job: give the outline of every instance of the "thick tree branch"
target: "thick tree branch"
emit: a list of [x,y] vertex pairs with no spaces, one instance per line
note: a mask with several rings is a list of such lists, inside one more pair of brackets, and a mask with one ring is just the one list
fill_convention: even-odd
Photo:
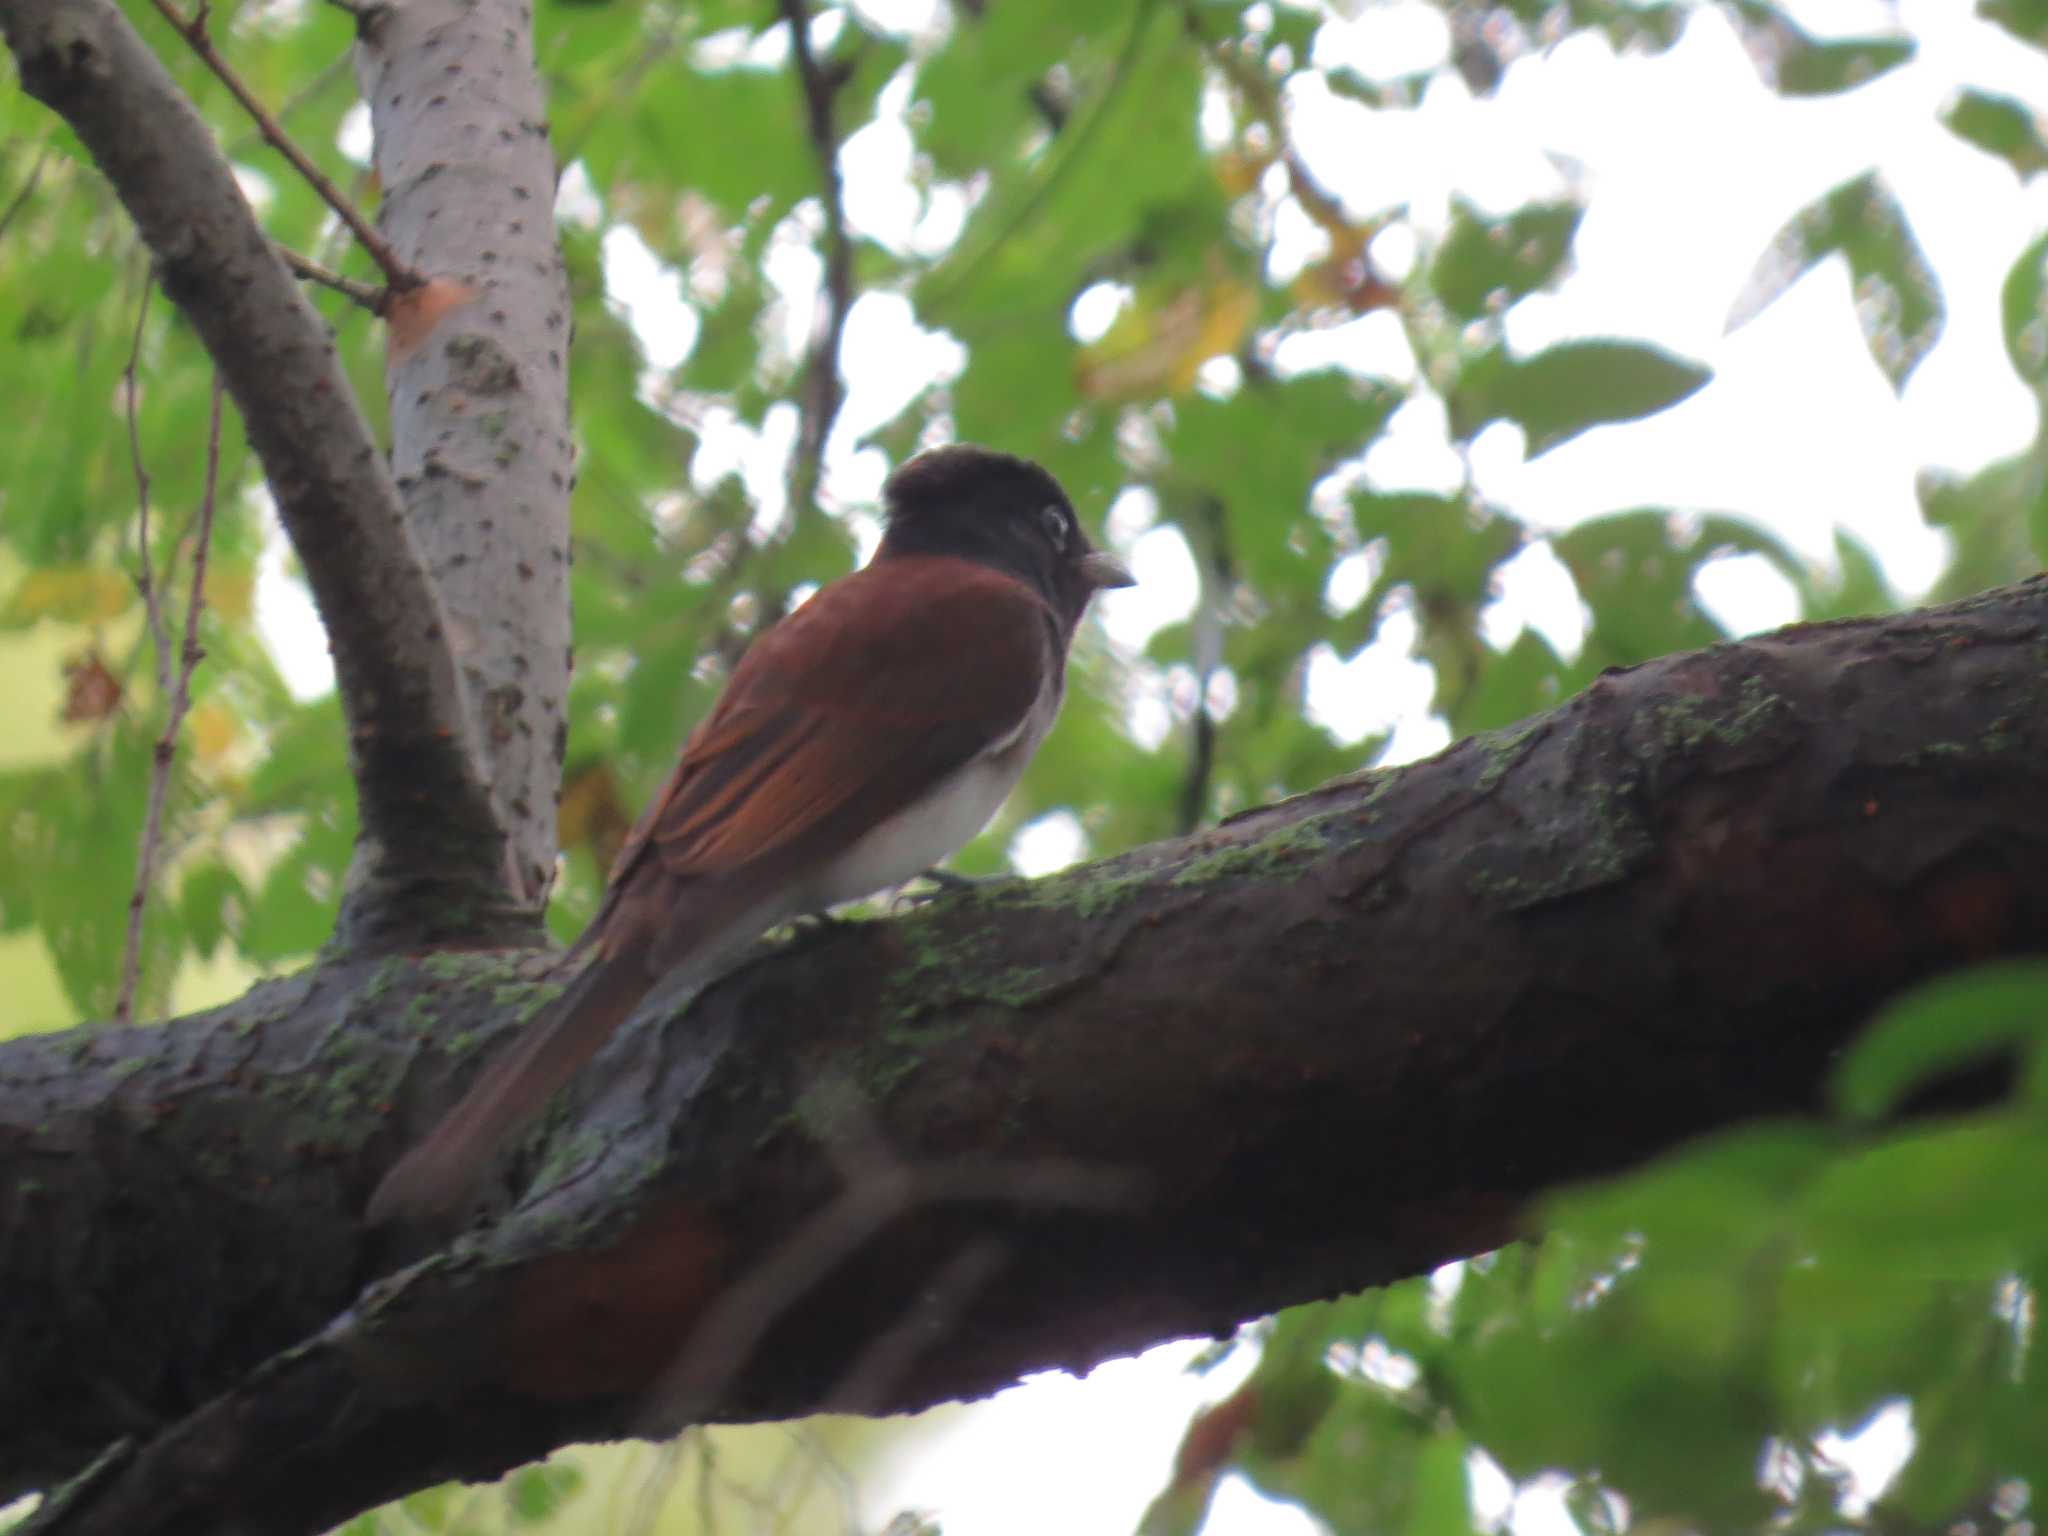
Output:
[[438,313],[420,336],[395,334],[387,374],[393,427],[392,466],[444,611],[463,640],[458,657],[480,727],[496,812],[509,834],[507,879],[537,914],[556,867],[556,804],[567,741],[569,500],[573,471],[566,381],[572,307],[552,216],[556,174],[532,52],[532,7],[517,0],[413,0],[366,15],[359,26],[358,75],[371,116],[382,202],[378,219],[403,260],[440,278],[465,299]]
[[326,332],[259,226],[199,116],[111,0],[0,0],[0,28],[17,60],[23,85],[73,127],[127,208],[155,261],[162,286],[190,320],[218,366],[264,467],[284,525],[303,562],[332,644],[364,829],[340,935],[344,943],[459,929],[473,934],[504,930],[504,833],[494,816],[454,660],[455,639],[407,529],[392,481]]
[[906,1409],[1424,1269],[1511,1238],[1522,1202],[1546,1186],[1617,1170],[1710,1127],[1811,1106],[1833,1056],[1884,997],[1957,964],[2048,947],[2048,578],[1966,603],[1895,618],[1806,627],[1608,675],[1552,714],[1101,864],[803,938],[727,979],[682,1019],[629,1028],[502,1187],[522,1200],[455,1247],[349,1301],[356,1279],[381,1267],[352,1220],[374,1178],[541,997],[541,957],[448,956],[329,965],[172,1027],[17,1041],[0,1050],[0,1465],[0,1492],[52,1479],[124,1433],[138,1442],[41,1528],[66,1531],[297,1531],[437,1477],[493,1473],[564,1440],[833,1407]]

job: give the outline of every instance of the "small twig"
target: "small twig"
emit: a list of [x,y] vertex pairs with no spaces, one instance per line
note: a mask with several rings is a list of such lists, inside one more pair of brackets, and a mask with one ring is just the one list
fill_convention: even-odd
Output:
[[1179,828],[1183,835],[1195,830],[1208,810],[1214,776],[1217,727],[1208,703],[1211,681],[1222,664],[1225,615],[1234,581],[1225,509],[1215,498],[1204,498],[1202,523],[1207,535],[1200,560],[1200,587],[1191,625],[1196,694],[1192,721],[1189,761],[1179,805]]
[[[303,86],[282,102],[273,115],[280,125],[285,124],[303,108],[337,83],[346,80],[353,83],[353,60],[349,52],[342,52]],[[252,125],[251,129],[228,143],[226,151],[231,161],[242,158],[253,144],[261,139],[261,131]]]
[[348,278],[333,271],[279,244],[276,249],[288,268],[297,276],[337,291],[373,314],[381,315],[387,306],[391,290]]
[[398,257],[388,243],[371,227],[360,212],[301,151],[215,49],[207,29],[209,0],[201,0],[196,11],[188,20],[171,0],[153,0],[153,4],[252,117],[266,141],[282,154],[344,222],[384,274],[388,286],[397,292],[419,287],[425,280]]
[[4,236],[5,232],[36,190],[51,152],[47,142],[40,151],[23,185],[0,213],[0,236]]
[[826,442],[843,400],[840,360],[845,325],[852,301],[852,249],[846,226],[833,104],[842,79],[821,65],[810,46],[808,0],[780,0],[782,13],[791,29],[793,57],[806,109],[808,129],[819,165],[825,225],[825,275],[822,313],[816,326],[803,380],[798,441],[790,476],[791,505],[799,517],[815,503]]
[[154,291],[154,278],[146,276],[129,355],[123,374],[124,405],[132,468],[138,494],[138,566],[134,579],[145,608],[146,620],[158,659],[158,679],[160,691],[169,692],[169,663],[168,640],[154,579],[150,524],[150,479],[143,457],[139,434],[138,401],[138,365],[149,303]]
[[1331,233],[1351,227],[1338,200],[1316,180],[1292,143],[1278,89],[1262,66],[1246,58],[1235,46],[1210,38],[1193,0],[1181,0],[1186,31],[1220,71],[1240,93],[1280,147],[1279,158],[1295,196],[1316,223]]
[[[198,643],[198,624],[204,604],[204,585],[218,489],[224,384],[219,374],[214,374],[204,487],[196,519],[191,577],[175,680],[170,686],[165,726],[155,746],[146,818],[138,854],[135,885],[129,904],[129,918],[121,987],[114,1014],[116,1021],[128,1021],[140,978],[144,915],[159,844],[177,738],[189,706],[191,679],[204,654]],[[170,658],[160,655],[159,675],[170,675]]]

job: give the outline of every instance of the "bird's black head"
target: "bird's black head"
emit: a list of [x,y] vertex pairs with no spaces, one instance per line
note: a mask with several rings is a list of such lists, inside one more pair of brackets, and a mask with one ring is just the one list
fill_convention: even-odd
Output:
[[1133,578],[1120,562],[1092,546],[1063,490],[1049,472],[1029,460],[969,444],[955,444],[927,451],[899,467],[883,486],[889,525],[879,554],[942,554],[978,561],[1019,577],[1040,593],[1070,631],[1077,624],[1095,590],[1132,584]]

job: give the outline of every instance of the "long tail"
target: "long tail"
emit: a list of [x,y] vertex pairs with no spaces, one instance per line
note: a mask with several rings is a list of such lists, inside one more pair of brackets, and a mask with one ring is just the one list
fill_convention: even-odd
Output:
[[369,1226],[437,1227],[446,1224],[488,1161],[598,1049],[647,993],[650,981],[641,955],[627,954],[594,960],[485,1071],[428,1136],[412,1148],[388,1172],[372,1196],[365,1218]]

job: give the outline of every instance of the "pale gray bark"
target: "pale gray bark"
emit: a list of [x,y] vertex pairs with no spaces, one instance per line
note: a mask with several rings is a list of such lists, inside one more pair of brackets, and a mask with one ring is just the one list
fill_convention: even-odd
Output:
[[[227,383],[309,580],[332,646],[364,831],[343,912],[341,940],[372,943],[463,927],[474,934],[531,920],[529,893],[510,889],[505,818],[493,808],[485,757],[498,733],[475,729],[451,642],[459,640],[409,530],[393,481],[325,330],[256,220],[203,121],[111,0],[0,0],[0,23],[26,89],[70,123],[133,217],[166,292],[190,319]],[[558,621],[551,676],[559,680],[566,621]]]
[[571,301],[553,221],[555,171],[532,49],[530,8],[518,0],[413,0],[368,13],[357,48],[358,75],[371,112],[383,199],[379,223],[403,259],[429,277],[461,281],[475,297],[444,315],[423,343],[394,357],[389,370],[394,472],[443,606],[479,725],[495,808],[508,833],[519,889],[538,906],[552,878],[556,851],[555,806],[566,741],[568,510],[572,463],[567,385]]

